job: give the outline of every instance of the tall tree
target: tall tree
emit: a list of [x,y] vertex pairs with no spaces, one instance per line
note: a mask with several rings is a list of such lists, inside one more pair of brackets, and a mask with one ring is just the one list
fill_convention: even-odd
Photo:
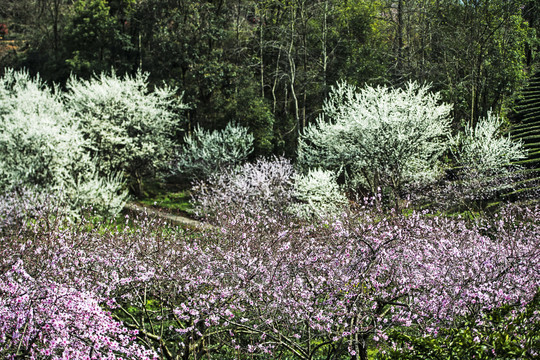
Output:
[[16,34],[17,39],[16,44],[19,50],[24,50],[24,54],[18,53],[17,58],[5,59],[10,61],[0,65],[9,66],[23,66],[28,68],[33,72],[42,72],[44,78],[57,79],[61,77],[62,47],[65,34],[64,30],[73,7],[74,0],[5,0],[0,5],[0,17],[4,18],[10,27],[12,34]]
[[128,20],[134,0],[119,0],[115,1],[99,0],[77,0],[74,6],[74,12],[67,30],[65,47],[66,51],[66,62],[71,72],[81,76],[89,77],[94,73],[102,72],[113,67],[120,72],[133,72],[136,68],[136,62],[129,60],[134,57],[135,51],[129,32],[130,25]]
[[467,1],[445,0],[402,0],[387,2],[388,22],[394,24],[393,37],[396,44],[394,82],[400,83],[408,79],[432,82],[443,94],[447,101],[455,104],[454,115],[457,120],[464,119],[472,123],[492,109],[500,111],[511,93],[521,86],[526,76],[526,65],[525,48],[533,35],[522,15],[523,1],[491,1],[471,0]]

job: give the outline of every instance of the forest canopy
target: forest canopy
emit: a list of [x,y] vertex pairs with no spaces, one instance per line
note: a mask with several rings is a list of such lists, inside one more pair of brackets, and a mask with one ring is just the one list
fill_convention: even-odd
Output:
[[455,128],[466,122],[471,126],[490,111],[504,115],[511,109],[515,95],[535,71],[538,60],[538,6],[535,1],[377,0],[294,0],[234,0],[195,1],[189,0],[5,0],[0,5],[0,21],[5,29],[0,48],[0,67],[25,68],[47,81],[65,84],[71,74],[85,79],[113,68],[120,75],[135,75],[138,70],[150,73],[150,83],[159,86],[164,82],[184,93],[183,100],[190,105],[184,131],[200,126],[209,130],[223,129],[231,121],[248,128],[254,135],[255,156],[274,154],[294,156],[299,136],[321,113],[322,104],[332,86],[341,80],[360,87],[366,85],[400,87],[410,81],[431,84],[433,90],[441,92],[444,102],[454,104],[452,115]]

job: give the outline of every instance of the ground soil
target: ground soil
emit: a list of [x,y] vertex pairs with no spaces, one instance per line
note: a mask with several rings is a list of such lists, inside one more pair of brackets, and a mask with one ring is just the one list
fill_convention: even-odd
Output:
[[170,213],[163,210],[154,208],[131,202],[125,205],[124,209],[135,213],[145,213],[149,215],[158,217],[159,218],[170,222],[173,224],[187,227],[192,228],[204,228],[209,226],[209,225],[193,219],[180,215]]

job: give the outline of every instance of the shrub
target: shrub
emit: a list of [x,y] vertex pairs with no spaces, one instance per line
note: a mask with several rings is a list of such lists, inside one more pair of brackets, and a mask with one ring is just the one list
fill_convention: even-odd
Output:
[[455,165],[447,170],[447,175],[435,188],[419,191],[421,184],[416,184],[416,191],[411,191],[417,201],[431,203],[435,206],[445,209],[457,210],[464,209],[477,211],[485,209],[489,202],[494,203],[504,199],[513,191],[519,192],[520,182],[526,183],[526,174],[520,166],[512,164],[512,162],[526,157],[526,152],[523,148],[522,143],[513,141],[509,136],[503,136],[501,129],[503,122],[501,118],[490,112],[486,118],[480,118],[477,124],[473,126],[469,124],[465,126],[464,130],[451,138],[452,147],[450,148]]
[[294,170],[290,161],[284,158],[275,158],[268,160],[260,158],[255,163],[246,163],[234,168],[227,168],[220,172],[214,174],[206,181],[198,181],[193,189],[193,201],[196,214],[214,220],[218,220],[221,214],[229,214],[240,211],[253,217],[269,215],[282,215],[291,202],[292,196]]
[[96,170],[96,161],[85,150],[89,145],[78,128],[77,123],[73,118],[73,113],[65,109],[57,92],[50,89],[38,78],[32,79],[27,73],[8,70],[0,82],[0,187],[5,191],[27,187],[38,187],[39,191],[63,192],[74,214],[78,212],[81,206],[93,206],[98,212],[115,215],[121,209],[128,195],[123,191],[123,181],[112,171],[105,177],[99,176]]
[[143,192],[143,182],[167,169],[175,143],[173,137],[179,123],[180,116],[177,112],[186,107],[176,98],[176,90],[167,87],[155,88],[153,92],[149,92],[148,75],[139,71],[135,76],[118,77],[113,71],[110,75],[103,73],[87,80],[71,77],[67,84],[67,92],[64,96],[67,106],[76,116],[75,123],[87,142],[85,150],[98,160],[100,175],[109,175],[120,171],[124,175],[132,191],[139,195]]
[[341,192],[337,183],[335,174],[331,171],[316,169],[318,170],[309,170],[306,175],[297,174],[294,179],[294,184],[293,197],[295,201],[287,210],[289,212],[301,218],[307,219],[318,218],[336,215],[347,206],[348,201],[344,194]]
[[367,86],[358,92],[354,86],[342,83],[333,88],[323,106],[324,115],[319,118],[316,123],[307,127],[300,139],[298,154],[298,163],[306,169],[322,166],[346,178],[348,187],[353,189],[364,188],[376,195],[379,188],[390,189],[396,199],[399,198],[403,185],[415,181],[427,182],[432,181],[440,175],[439,157],[448,145],[451,105],[440,104],[440,94],[429,92],[429,87],[410,82],[403,89]]
[[463,132],[452,138],[453,145],[452,152],[459,168],[464,175],[473,177],[480,176],[488,177],[497,174],[506,173],[512,161],[518,160],[526,158],[526,152],[523,147],[521,142],[514,141],[508,136],[504,136],[500,133],[503,122],[500,117],[490,112],[485,118],[480,118],[475,126],[469,124],[465,127]]
[[200,127],[196,127],[193,134],[186,135],[184,139],[185,144],[176,154],[175,172],[193,179],[205,179],[221,170],[239,165],[247,159],[248,155],[253,152],[253,143],[254,139],[253,135],[248,132],[248,129],[234,124],[229,123],[224,130],[206,131]]

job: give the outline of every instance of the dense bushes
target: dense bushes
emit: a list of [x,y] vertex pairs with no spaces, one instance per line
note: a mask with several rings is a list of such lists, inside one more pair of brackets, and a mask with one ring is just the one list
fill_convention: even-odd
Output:
[[8,70],[0,80],[0,187],[3,191],[38,186],[42,191],[55,192],[62,192],[67,199],[71,209],[76,212],[82,206],[93,206],[96,211],[107,214],[116,214],[122,207],[127,195],[123,189],[123,180],[118,172],[111,170],[104,175],[99,173],[97,160],[86,150],[93,145],[83,134],[75,118],[74,113],[65,107],[57,90],[48,88],[39,78],[32,79],[27,73]]
[[[511,198],[525,200],[525,196],[519,197],[520,187],[529,186],[526,181],[528,174],[522,167],[513,163],[525,157],[526,153],[521,142],[512,141],[510,137],[504,135],[504,124],[502,118],[491,113],[486,117],[481,119],[473,126],[469,124],[460,132],[450,138],[450,153],[452,161],[447,167],[446,176],[440,178],[438,182],[423,188],[417,184],[413,184],[409,190],[410,198],[420,203],[427,204],[432,208],[454,211],[468,210],[481,211],[490,205],[498,204]],[[525,194],[529,199],[534,197],[534,193],[531,191]]]
[[127,76],[120,78],[113,73],[109,75],[103,74],[86,81],[72,77],[67,85],[67,92],[62,93],[56,88],[51,89],[38,78],[32,78],[25,72],[8,71],[0,80],[0,188],[6,191],[16,188],[36,186],[46,192],[61,192],[75,213],[81,208],[90,206],[102,214],[114,215],[122,208],[127,198],[126,183],[135,194],[141,194],[144,180],[157,178],[160,173],[167,172],[175,146],[174,134],[178,129],[181,110],[185,108],[175,95],[175,90],[165,87],[149,92],[146,74],[138,73],[133,77]]
[[287,211],[294,214],[300,218],[307,219],[313,218],[318,219],[330,216],[335,216],[346,209],[348,204],[348,200],[343,193],[337,183],[335,174],[333,172],[319,169],[310,169],[306,175],[297,174],[294,179],[294,184],[293,197],[295,201],[287,208]]
[[73,111],[74,117],[73,122],[88,142],[88,146],[83,149],[96,159],[100,174],[107,175],[114,172],[121,172],[131,188],[139,196],[142,192],[143,181],[153,177],[167,169],[175,146],[174,135],[180,123],[180,110],[186,108],[176,96],[176,89],[164,87],[149,91],[148,74],[138,73],[134,76],[118,77],[114,72],[110,75],[103,73],[88,80],[71,77],[67,84],[67,91],[64,95],[67,108]]
[[[440,94],[430,92],[429,87],[410,82],[403,88],[371,87],[367,86],[359,91],[343,82],[333,89],[323,107],[324,116],[320,117],[316,123],[308,127],[300,139],[298,154],[298,163],[305,171],[321,166],[334,172],[350,191],[365,192],[374,195],[380,191],[393,201],[394,207],[399,207],[399,200],[405,195],[410,198],[418,198],[428,194],[423,202],[448,208],[467,203],[491,200],[505,192],[509,193],[520,176],[512,162],[523,158],[525,154],[521,143],[513,141],[502,133],[503,120],[491,112],[474,125],[468,124],[463,130],[452,136],[450,130],[449,116],[452,106],[440,103]],[[442,164],[443,153],[448,155],[446,164]],[[445,176],[449,174],[453,177],[448,182]]]

